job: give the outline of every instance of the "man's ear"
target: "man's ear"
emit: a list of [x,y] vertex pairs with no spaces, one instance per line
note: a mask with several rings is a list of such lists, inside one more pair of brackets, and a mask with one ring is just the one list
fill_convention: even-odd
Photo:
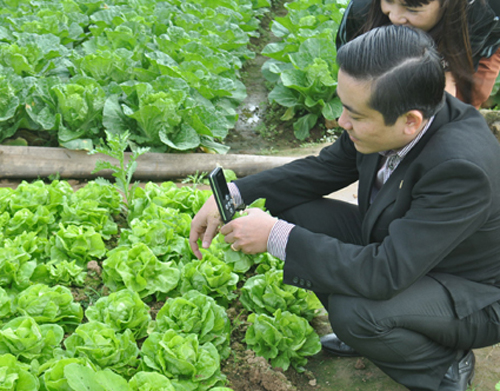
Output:
[[404,114],[405,120],[404,134],[409,135],[414,135],[420,131],[424,121],[424,117],[422,112],[418,110],[412,110]]

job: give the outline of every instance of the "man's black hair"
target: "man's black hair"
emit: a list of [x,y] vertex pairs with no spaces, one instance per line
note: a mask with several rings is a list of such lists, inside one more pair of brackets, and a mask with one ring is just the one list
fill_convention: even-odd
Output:
[[337,54],[337,61],[341,70],[353,78],[361,80],[372,81],[372,90],[368,105],[382,114],[387,125],[393,125],[400,116],[411,110],[418,110],[422,112],[425,118],[429,118],[437,112],[443,102],[445,83],[445,76],[441,58],[434,46],[433,40],[423,31],[404,26],[391,25],[373,29],[349,42],[340,49]]

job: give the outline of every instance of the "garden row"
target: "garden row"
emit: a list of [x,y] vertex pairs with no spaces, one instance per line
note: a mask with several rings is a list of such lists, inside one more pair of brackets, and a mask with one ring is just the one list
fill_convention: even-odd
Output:
[[[247,94],[240,73],[245,61],[256,56],[249,46],[250,38],[259,36],[260,16],[269,12],[270,0],[183,1],[115,0],[51,0],[45,1],[3,0],[0,22],[0,141],[27,145],[27,141],[18,135],[20,130],[34,132],[44,145],[90,150],[104,139],[106,130],[115,134],[128,130],[135,145],[148,147],[155,152],[196,151],[228,152],[223,140],[236,123],[238,116],[236,110]],[[303,139],[320,116],[332,119],[338,115],[340,107],[334,97],[336,77],[334,37],[347,0],[305,0],[285,4],[287,15],[272,21],[272,32],[283,41],[267,45],[262,54],[272,59],[264,67],[265,76],[275,85],[269,99],[289,108],[283,119],[299,118],[295,125],[296,136]]]
[[[237,302],[250,323],[245,336],[247,346],[275,366],[286,370],[290,365],[301,371],[309,356],[316,354],[321,348],[318,336],[309,323],[320,305],[314,295],[302,289],[284,285],[282,281],[283,263],[267,253],[252,256],[233,251],[219,234],[200,262],[191,252],[188,241],[191,219],[212,192],[194,187],[179,187],[171,182],[132,187],[125,198],[122,191],[129,188],[123,169],[117,167],[115,171],[117,181],[113,184],[103,179],[94,180],[75,192],[66,181],[22,183],[15,189],[0,188],[0,389],[16,391],[46,390],[51,391],[147,391],[186,391],[225,390],[226,377],[221,371],[221,361],[229,358],[233,322],[227,312]],[[126,139],[116,140],[114,148],[127,146]],[[95,301],[88,301],[89,290],[99,294]],[[254,206],[263,208],[264,200],[258,200]],[[133,161],[126,168],[133,171]]]

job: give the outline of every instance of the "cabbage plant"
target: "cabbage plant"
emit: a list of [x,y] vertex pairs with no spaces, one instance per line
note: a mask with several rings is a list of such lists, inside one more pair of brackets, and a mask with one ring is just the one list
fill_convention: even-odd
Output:
[[157,258],[149,247],[141,242],[131,247],[122,246],[109,251],[108,258],[104,260],[102,276],[104,283],[113,291],[115,291],[127,288],[138,293],[141,298],[144,298],[156,294],[157,298],[164,294],[168,293],[176,288],[179,282],[180,276],[180,272],[175,263],[171,262],[162,262]]
[[220,356],[215,346],[211,343],[200,344],[196,334],[183,335],[174,330],[169,330],[164,333],[153,332],[144,342],[141,349],[142,363],[142,369],[148,371],[157,371],[169,378],[176,389],[195,391],[206,391],[217,385],[223,385],[225,377],[220,371]]
[[74,330],[81,322],[83,318],[83,310],[80,304],[75,302],[72,294],[69,288],[62,286],[49,287],[43,284],[37,284],[29,287],[17,295],[14,302],[15,308],[15,312],[21,315],[32,317],[38,324],[51,323],[56,323],[64,327],[66,331]]
[[30,366],[27,364],[19,362],[12,354],[2,354],[0,357],[0,390],[17,391],[39,391],[39,380],[30,371]]
[[182,294],[194,289],[212,297],[221,305],[227,308],[230,301],[236,298],[235,289],[239,278],[237,274],[232,272],[231,267],[208,252],[202,250],[204,255],[203,260],[196,260],[186,264],[183,266],[179,289]]
[[111,327],[117,332],[123,332],[128,329],[131,330],[136,340],[147,336],[147,328],[151,319],[149,312],[149,308],[141,299],[138,293],[125,289],[111,293],[109,296],[102,297],[93,305],[87,308],[85,312],[86,317],[90,322],[94,321],[104,323]]
[[116,333],[114,329],[103,323],[93,321],[80,325],[64,342],[69,357],[86,357],[101,368],[109,368],[119,374],[129,377],[135,373],[138,362],[138,356],[139,350],[132,333],[129,329],[122,333]]
[[307,357],[314,355],[321,350],[321,345],[319,337],[306,319],[298,316],[287,311],[282,312],[279,308],[273,316],[253,313],[249,315],[248,320],[251,324],[245,335],[245,341],[250,349],[254,350],[256,354],[270,360],[271,365],[287,370],[291,364],[299,373],[304,371],[303,367],[307,362]]
[[206,295],[195,290],[190,290],[181,297],[173,298],[168,299],[158,313],[152,327],[153,331],[162,333],[171,329],[184,334],[195,333],[198,337],[199,343],[203,344],[210,341],[218,349],[220,356],[224,359],[228,357],[230,353],[230,342],[231,324],[228,316],[224,308],[216,303],[214,299]]
[[132,391],[176,391],[170,380],[165,376],[159,373],[155,372],[150,372],[140,371],[133,376],[129,381],[129,386]]
[[303,289],[283,283],[283,270],[271,270],[263,274],[258,274],[248,279],[241,289],[240,301],[244,307],[248,310],[259,314],[264,313],[271,316],[278,308],[282,311],[287,311],[310,320],[314,317],[314,309],[310,308],[308,299],[309,293]]
[[10,353],[22,362],[30,363],[34,360],[43,363],[53,358],[55,353],[60,351],[60,344],[64,336],[64,331],[62,327],[56,324],[48,324],[38,325],[36,321],[32,318],[27,316],[22,316],[13,319],[4,325],[0,330],[0,354]]

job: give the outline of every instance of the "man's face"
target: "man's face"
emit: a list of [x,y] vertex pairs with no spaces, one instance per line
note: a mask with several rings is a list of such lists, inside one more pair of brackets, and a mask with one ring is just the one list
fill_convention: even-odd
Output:
[[372,81],[360,80],[354,78],[340,70],[338,76],[337,94],[342,102],[343,107],[343,111],[338,121],[339,125],[347,131],[357,150],[361,153],[366,154],[401,148],[408,144],[412,138],[405,132],[406,116],[400,116],[394,125],[387,126],[381,113],[369,107],[368,102],[370,97]]

